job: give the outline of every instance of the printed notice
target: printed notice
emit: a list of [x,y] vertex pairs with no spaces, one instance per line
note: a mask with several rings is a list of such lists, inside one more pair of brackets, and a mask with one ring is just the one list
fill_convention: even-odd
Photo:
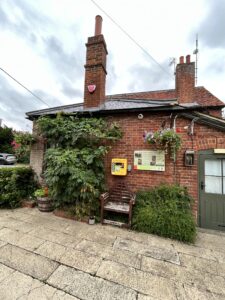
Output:
[[134,169],[137,170],[142,170],[161,171],[165,171],[165,151],[157,150],[156,151],[150,150],[140,150],[134,152]]

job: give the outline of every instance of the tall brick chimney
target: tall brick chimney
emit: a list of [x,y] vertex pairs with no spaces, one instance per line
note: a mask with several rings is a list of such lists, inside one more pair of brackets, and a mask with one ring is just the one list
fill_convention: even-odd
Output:
[[195,63],[191,62],[191,58],[189,54],[186,57],[186,63],[184,63],[184,57],[182,56],[180,57],[180,61],[178,65],[177,63],[176,70],[176,92],[178,99],[178,103],[180,104],[189,103],[193,103],[195,98],[194,94],[195,88]]
[[101,33],[102,23],[102,17],[98,15],[95,21],[95,34],[93,37],[89,37],[86,45],[87,49],[86,56],[85,73],[84,96],[84,109],[93,108],[98,107],[105,102],[105,85],[107,72],[106,71],[106,57],[108,53],[104,37]]

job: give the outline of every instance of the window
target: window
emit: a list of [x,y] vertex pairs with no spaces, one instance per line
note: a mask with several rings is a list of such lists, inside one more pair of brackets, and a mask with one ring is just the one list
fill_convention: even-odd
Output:
[[206,159],[205,162],[205,192],[207,193],[220,194],[225,194],[225,159],[213,159],[215,160],[210,159]]

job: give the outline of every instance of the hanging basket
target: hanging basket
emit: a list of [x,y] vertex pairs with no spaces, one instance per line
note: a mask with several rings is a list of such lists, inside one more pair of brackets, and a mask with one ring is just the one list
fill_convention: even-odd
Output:
[[182,142],[181,137],[173,130],[175,129],[168,128],[167,129],[159,130],[154,132],[150,132],[144,135],[145,141],[149,144],[154,145],[157,149],[162,150],[164,150],[167,155],[168,152],[175,161],[177,151],[181,148],[181,144]]

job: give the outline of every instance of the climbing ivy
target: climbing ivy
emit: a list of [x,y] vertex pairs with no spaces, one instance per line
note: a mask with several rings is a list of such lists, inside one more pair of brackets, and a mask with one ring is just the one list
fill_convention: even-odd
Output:
[[45,168],[44,177],[54,199],[57,207],[69,206],[74,205],[77,211],[82,211],[82,214],[88,214],[96,212],[98,208],[99,196],[104,187],[104,156],[108,151],[112,142],[120,139],[122,135],[118,126],[114,123],[109,124],[103,118],[79,118],[75,116],[68,116],[59,114],[56,118],[44,117],[39,118],[37,122],[38,127],[42,135],[47,141],[50,146],[47,150],[45,156]]

